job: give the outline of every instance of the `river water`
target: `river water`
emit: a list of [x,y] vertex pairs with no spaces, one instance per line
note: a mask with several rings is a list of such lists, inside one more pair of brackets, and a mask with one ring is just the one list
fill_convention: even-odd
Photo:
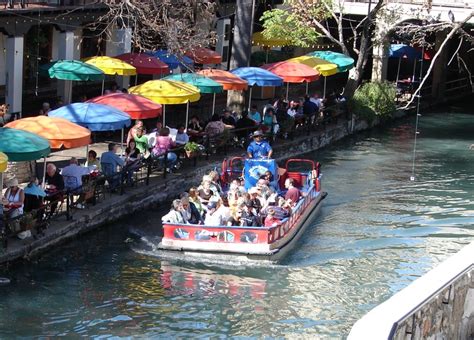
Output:
[[151,240],[162,211],[149,211],[80,238],[28,265],[17,265],[0,273],[12,280],[11,284],[0,288],[0,338],[16,336],[110,336],[169,337],[211,336],[339,338],[346,336],[354,322],[374,306],[385,300],[473,239],[474,234],[473,169],[474,151],[467,149],[473,141],[474,115],[446,113],[421,117],[416,167],[416,181],[410,182],[414,130],[412,117],[383,130],[348,139],[308,156],[319,160],[323,163],[324,187],[329,193],[321,214],[303,237],[295,250],[282,265],[250,268],[172,262],[139,253],[133,249],[146,249],[145,243],[131,236],[130,230],[144,234],[146,239]]

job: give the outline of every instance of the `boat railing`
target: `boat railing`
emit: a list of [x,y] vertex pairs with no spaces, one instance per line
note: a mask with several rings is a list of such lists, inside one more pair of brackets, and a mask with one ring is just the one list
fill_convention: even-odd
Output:
[[302,214],[306,211],[306,209],[311,203],[317,195],[319,193],[314,185],[308,191],[306,195],[300,201],[286,222],[282,223],[281,225],[270,228],[268,235],[268,243],[272,243],[286,236],[298,223],[300,219]]

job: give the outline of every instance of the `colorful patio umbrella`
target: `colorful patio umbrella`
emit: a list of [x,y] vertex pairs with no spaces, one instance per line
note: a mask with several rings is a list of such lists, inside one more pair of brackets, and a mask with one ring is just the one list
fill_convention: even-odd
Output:
[[[326,77],[336,74],[338,71],[338,66],[335,64],[326,61],[322,59],[306,55],[307,56],[302,56],[294,58],[289,59],[288,61],[299,63],[310,67],[318,71],[324,78],[324,83],[323,98],[325,98],[326,90]],[[308,85],[305,92],[308,93]]]
[[66,119],[47,116],[38,116],[32,117],[24,118],[10,122],[4,127],[12,128],[29,132],[36,134],[48,140],[52,149],[68,148],[74,148],[88,145],[90,142],[90,137],[91,133],[88,129],[73,123]]
[[263,32],[254,32],[252,36],[252,44],[254,45],[270,47],[279,47],[291,45],[291,41],[285,39],[271,38],[270,39],[266,38],[263,34]]
[[416,48],[403,44],[391,44],[389,48],[388,54],[389,58],[398,58],[398,64],[396,82],[398,84],[401,62],[402,59],[410,59],[414,60],[413,77],[414,80],[416,69],[416,60],[421,58],[422,52]]
[[195,62],[193,63],[202,64],[219,64],[222,62],[222,58],[220,54],[217,52],[208,48],[198,47],[186,52],[185,55],[190,58]]
[[251,105],[252,92],[253,86],[279,86],[283,85],[283,79],[273,73],[262,68],[254,67],[241,67],[230,71],[242,79],[246,80],[250,86],[249,101],[249,110]]
[[[170,80],[152,80],[140,85],[129,88],[129,93],[139,95],[161,104],[187,104],[187,111],[189,111],[189,102],[194,102],[200,100],[200,93],[198,88],[192,85],[183,82]],[[163,108],[163,124],[165,127],[166,110],[165,106]]]
[[112,131],[122,129],[131,125],[131,121],[130,116],[124,112],[113,107],[106,105],[91,103],[73,103],[59,108],[48,113],[48,117],[57,117],[66,119],[74,123],[85,127],[94,132],[99,131]]
[[87,103],[93,103],[107,105],[118,109],[130,115],[130,118],[135,119],[145,119],[154,118],[160,116],[162,112],[162,106],[144,97],[132,94],[122,93],[113,93],[101,96],[88,100]]
[[147,54],[131,53],[127,53],[116,56],[115,58],[119,59],[135,67],[137,74],[146,74],[150,75],[157,74],[169,74],[170,70],[167,64],[154,57]]
[[271,72],[282,78],[287,84],[286,98],[288,99],[289,83],[301,83],[305,82],[307,83],[319,79],[319,72],[310,67],[303,64],[287,61],[284,61],[275,63],[263,65],[260,67]]
[[306,54],[309,56],[318,58],[326,61],[333,64],[337,64],[338,72],[345,72],[349,70],[354,67],[354,59],[345,55],[341,53],[330,51],[316,51]]
[[[230,72],[222,70],[214,69],[205,69],[197,72],[197,73],[204,76],[208,77],[222,85],[224,90],[247,90],[248,86],[248,82],[242,79]],[[212,114],[214,115],[215,111],[215,96],[213,102]]]
[[[179,73],[181,74],[176,74],[165,77],[164,79],[184,82],[192,85],[198,88],[201,94],[213,94],[213,113],[214,113],[216,94],[223,92],[223,86],[219,83],[215,81],[210,78],[194,73]],[[188,111],[187,109],[186,122],[188,122]]]
[[110,75],[114,75],[127,76],[136,75],[136,68],[133,66],[119,59],[106,56],[98,56],[85,59],[86,63],[94,66],[102,70],[105,74]]
[[[8,163],[8,156],[2,152],[0,152],[0,173],[2,173],[6,171]],[[1,185],[0,187],[1,189]]]
[[15,162],[36,160],[46,156],[50,153],[50,143],[44,138],[32,133],[15,129],[3,127],[4,128],[0,128],[0,151],[8,156],[9,161]]
[[104,79],[104,72],[100,69],[92,65],[76,60],[58,60],[40,66],[40,74],[43,75],[49,76],[49,78],[53,78],[62,80],[81,81],[95,81]]
[[193,60],[186,56],[181,57],[183,58],[178,58],[177,56],[170,53],[166,50],[156,50],[158,51],[153,51],[148,53],[157,58],[168,65],[170,69],[174,69],[178,67],[185,66],[183,65],[192,66],[193,64]]

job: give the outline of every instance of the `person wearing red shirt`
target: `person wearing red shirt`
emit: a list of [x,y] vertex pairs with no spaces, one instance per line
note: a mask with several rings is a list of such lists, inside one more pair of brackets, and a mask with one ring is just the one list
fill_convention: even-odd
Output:
[[301,191],[297,188],[294,185],[294,180],[293,178],[289,178],[285,180],[285,188],[287,188],[287,191],[285,195],[285,199],[291,201],[293,205],[297,203],[301,197],[302,195]]

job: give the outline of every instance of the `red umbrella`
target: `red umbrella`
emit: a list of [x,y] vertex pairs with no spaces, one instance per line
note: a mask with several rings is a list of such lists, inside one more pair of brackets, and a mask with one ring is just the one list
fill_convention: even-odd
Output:
[[319,73],[312,68],[306,65],[293,62],[283,61],[275,63],[262,65],[261,68],[265,69],[273,73],[282,78],[284,82],[291,83],[298,83],[315,81],[319,79]]
[[136,68],[137,74],[164,74],[166,75],[170,73],[168,65],[164,63],[157,58],[149,55],[144,54],[132,53],[126,53],[114,57],[128,63]]
[[222,58],[220,54],[215,51],[211,50],[207,48],[199,47],[186,52],[185,55],[191,58],[195,63],[200,64],[219,64],[222,62]]
[[146,119],[161,116],[162,110],[162,106],[144,97],[136,95],[124,93],[110,93],[112,94],[105,95],[90,99],[86,102],[100,104],[109,105],[129,114],[132,119]]

